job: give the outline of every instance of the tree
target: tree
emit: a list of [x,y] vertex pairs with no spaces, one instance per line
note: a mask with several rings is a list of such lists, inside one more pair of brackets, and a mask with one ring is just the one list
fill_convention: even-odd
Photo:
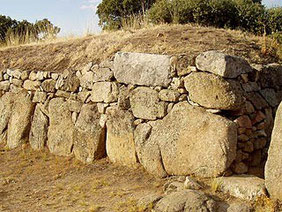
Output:
[[44,39],[57,37],[55,36],[60,32],[60,28],[56,26],[54,26],[48,19],[45,19],[41,20],[35,22],[34,28],[38,37],[38,39]]
[[9,29],[13,29],[14,28],[17,26],[17,21],[10,18],[11,17],[0,15],[0,43],[3,42],[5,42],[6,35]]
[[35,22],[35,24],[28,22],[27,20],[19,21],[14,20],[9,17],[3,16],[0,15],[0,43],[21,44],[37,41],[42,40],[49,38],[54,38],[60,32],[60,28],[56,26],[55,26],[47,19],[40,20]]
[[100,19],[99,24],[103,29],[118,29],[121,27],[122,19],[124,18],[128,18],[133,15],[139,14],[143,14],[144,15],[146,11],[150,8],[155,1],[156,0],[103,0],[98,6],[97,12],[96,12]]

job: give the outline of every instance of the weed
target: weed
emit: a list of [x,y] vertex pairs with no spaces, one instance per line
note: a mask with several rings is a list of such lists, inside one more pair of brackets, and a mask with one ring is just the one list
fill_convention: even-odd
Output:
[[269,198],[265,196],[261,196],[257,198],[254,205],[255,209],[256,212],[275,212],[276,203],[272,200]]
[[218,192],[219,190],[220,192],[220,188],[222,184],[223,183],[222,178],[215,178],[211,183],[211,191],[214,193]]

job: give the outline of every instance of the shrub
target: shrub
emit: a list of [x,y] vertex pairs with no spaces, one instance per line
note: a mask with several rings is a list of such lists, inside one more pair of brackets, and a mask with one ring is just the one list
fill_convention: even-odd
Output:
[[156,24],[161,23],[170,23],[173,21],[172,14],[173,13],[172,6],[171,2],[170,2],[166,0],[160,0],[155,3],[154,3],[148,13],[148,16],[151,22]]
[[277,33],[282,31],[282,7],[274,7],[276,8],[271,8],[267,10],[268,15],[267,22],[267,28],[269,33]]
[[254,4],[252,0],[236,0],[236,7],[238,15],[237,20],[238,20],[237,27],[242,30],[251,32],[257,34],[261,34],[264,32],[264,28],[266,21],[266,10],[264,6],[259,3],[255,3]]
[[160,0],[155,2],[148,13],[149,15],[149,19],[154,23],[178,23],[182,24],[189,23],[195,23],[207,26],[212,26],[222,28],[229,28],[233,29],[236,28],[258,34],[263,34],[266,28],[266,33],[281,31],[282,15],[281,7],[267,10],[262,4],[260,0]]
[[147,11],[155,1],[156,0],[143,0],[139,1],[133,0],[103,0],[98,6],[96,14],[97,13],[98,15],[100,20],[99,21],[99,25],[104,29],[117,29],[121,28],[122,24],[122,19],[126,19],[130,17],[131,16],[142,14],[144,15],[145,11]]

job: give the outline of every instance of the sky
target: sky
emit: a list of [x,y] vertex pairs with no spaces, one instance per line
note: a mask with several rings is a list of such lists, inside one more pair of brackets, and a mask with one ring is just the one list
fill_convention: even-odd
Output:
[[[0,14],[5,15],[17,20],[27,20],[30,22],[34,22],[41,19],[48,18],[52,23],[61,28],[60,36],[82,35],[90,31],[90,32],[95,33],[101,30],[98,26],[98,22],[99,20],[96,14],[95,15],[97,6],[102,0],[0,0]],[[263,0],[263,2],[267,7],[274,6],[282,6],[282,0]]]

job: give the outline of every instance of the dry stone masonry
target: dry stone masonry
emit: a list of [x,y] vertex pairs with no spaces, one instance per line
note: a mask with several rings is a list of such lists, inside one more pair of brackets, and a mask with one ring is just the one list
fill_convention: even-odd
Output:
[[[61,73],[7,69],[0,72],[0,89],[1,93],[0,104],[0,141],[12,149],[28,142],[34,150],[40,150],[47,146],[52,154],[64,156],[74,155],[79,161],[90,163],[107,155],[112,162],[131,167],[141,164],[151,174],[161,177],[172,175],[194,175],[200,177],[215,177],[234,174],[252,174],[262,177],[269,147],[269,160],[266,167],[267,187],[272,195],[281,199],[281,154],[281,105],[279,110],[271,145],[270,141],[276,110],[282,99],[282,66],[277,64],[261,65],[251,65],[244,59],[214,51],[209,51],[197,56],[194,66],[183,67],[176,56],[172,56],[136,53],[117,53],[113,61],[105,61],[100,64],[89,63],[81,70],[66,70]],[[207,198],[196,192],[190,194],[207,202]],[[156,206],[161,212],[164,199]],[[166,198],[178,198],[177,195]]]

